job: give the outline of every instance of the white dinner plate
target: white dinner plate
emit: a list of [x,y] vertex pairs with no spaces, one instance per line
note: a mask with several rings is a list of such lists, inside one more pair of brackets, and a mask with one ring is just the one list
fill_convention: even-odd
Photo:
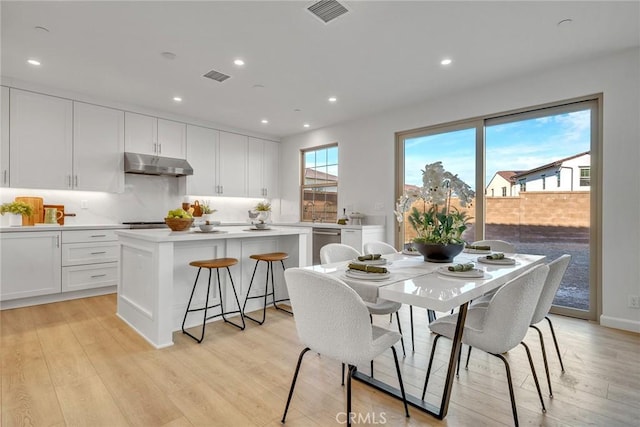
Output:
[[218,233],[223,233],[223,231],[222,230],[218,230],[214,229],[209,231],[197,230],[193,230],[194,233],[201,233],[205,234]]
[[273,229],[270,227],[264,228],[260,228],[252,227],[248,229],[243,230],[246,231],[267,231]]
[[477,261],[481,263],[499,265],[514,265],[516,264],[516,260],[512,258],[508,258],[506,257],[502,259],[489,259],[485,257],[479,257],[478,256]]
[[441,266],[437,271],[441,274],[447,276],[461,278],[484,278],[484,271],[476,269],[465,271],[449,271],[447,266]]
[[377,281],[385,280],[389,278],[390,274],[389,272],[385,273],[370,273],[357,270],[345,270],[345,274],[348,278],[364,280]]
[[387,263],[387,259],[383,258],[378,259],[374,260],[367,260],[361,261],[356,258],[351,261],[351,263],[367,265],[386,265]]
[[462,251],[465,253],[474,254],[490,254],[491,252],[491,250],[482,250],[466,248]]

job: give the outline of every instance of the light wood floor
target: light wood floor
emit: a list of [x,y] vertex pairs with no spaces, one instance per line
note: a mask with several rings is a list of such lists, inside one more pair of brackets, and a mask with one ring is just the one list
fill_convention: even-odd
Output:
[[[199,345],[181,333],[174,333],[175,346],[161,350],[155,350],[115,316],[115,295],[1,311],[1,426],[278,426],[300,347],[293,321],[288,315],[270,310],[264,326],[249,323],[243,332],[221,322],[209,325],[204,342]],[[554,398],[544,397],[548,413],[542,414],[522,347],[509,352],[521,425],[560,426],[640,426],[640,336],[606,328],[584,321],[554,316],[566,370],[562,376],[555,352],[549,354]],[[448,417],[442,422],[410,408],[411,418],[405,419],[401,403],[354,380],[353,408],[360,416],[360,424],[379,425],[490,426],[513,423],[504,370],[499,360],[476,350],[468,371],[462,371],[454,386]],[[337,426],[345,409],[345,389],[340,386],[340,363],[309,353],[305,359],[287,420],[289,426]],[[411,355],[407,309],[403,307],[402,316],[408,353],[401,366],[408,392],[420,393],[433,337],[425,327],[417,328],[416,351]],[[438,346],[436,370],[429,387],[429,400],[435,401],[441,388],[450,343],[442,338]],[[392,383],[396,382],[391,351],[376,360],[376,376]],[[537,337],[532,330],[527,337],[541,378],[543,391],[547,390]],[[415,326],[426,324],[426,311],[415,308]],[[387,316],[377,316],[375,323],[389,327]],[[548,330],[543,326],[548,345],[554,351]]]

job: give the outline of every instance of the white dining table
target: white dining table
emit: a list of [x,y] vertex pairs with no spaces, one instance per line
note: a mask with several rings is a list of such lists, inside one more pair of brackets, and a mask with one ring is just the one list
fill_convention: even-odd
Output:
[[[307,268],[339,278],[352,288],[366,301],[374,302],[379,298],[385,299],[440,312],[447,312],[458,307],[458,318],[450,355],[447,373],[440,405],[436,406],[413,395],[407,395],[407,401],[410,405],[439,419],[443,419],[447,414],[458,356],[462,343],[462,334],[469,302],[501,286],[530,268],[545,261],[545,256],[537,255],[505,253],[505,257],[515,260],[515,264],[489,264],[478,261],[486,255],[463,252],[454,258],[454,263],[439,263],[425,262],[421,256],[413,256],[400,253],[384,255],[388,263],[384,266],[390,273],[385,277],[371,273],[372,280],[349,277],[347,272],[349,262],[343,262],[313,266]],[[357,370],[353,377],[399,399],[401,395],[398,389]],[[448,266],[473,262],[478,277],[453,276],[448,271]]]

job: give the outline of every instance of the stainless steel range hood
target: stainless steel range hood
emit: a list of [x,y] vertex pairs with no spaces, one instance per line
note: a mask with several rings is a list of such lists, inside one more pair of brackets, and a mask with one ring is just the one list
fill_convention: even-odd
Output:
[[125,173],[129,173],[149,175],[162,175],[178,177],[180,176],[193,175],[193,169],[186,160],[182,159],[155,156],[146,154],[124,152],[124,169]]

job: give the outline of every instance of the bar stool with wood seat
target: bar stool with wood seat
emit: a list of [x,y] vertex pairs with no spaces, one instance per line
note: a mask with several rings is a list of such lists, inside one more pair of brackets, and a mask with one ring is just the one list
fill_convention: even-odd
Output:
[[[206,322],[211,319],[222,316],[224,321],[242,330],[246,327],[243,313],[240,309],[239,301],[231,273],[229,267],[238,263],[238,260],[234,258],[220,258],[216,259],[193,261],[188,264],[191,266],[198,267],[198,271],[190,297],[182,324],[182,332],[194,339],[200,344],[204,337]],[[224,296],[221,289],[221,285],[219,269],[226,268],[231,282],[231,287],[238,309],[233,311],[225,311],[223,302]],[[191,304],[202,268],[205,268],[209,270],[208,284],[205,302],[205,306],[198,308],[191,308]],[[185,330],[185,323],[189,312],[204,311],[202,330],[200,339]],[[218,288],[220,300],[219,304],[209,305],[209,297],[211,285],[211,277],[213,268],[216,270]],[[231,314],[240,313],[241,325],[227,319],[225,316]],[[220,313],[207,317],[208,310],[212,309],[220,307]]]
[[[275,253],[254,254],[249,257],[257,261],[255,265],[245,301],[242,310],[244,314],[247,301],[251,299],[264,298],[262,320],[258,320],[246,314],[243,316],[261,325],[264,323],[266,317],[267,299],[268,295],[272,296],[272,304],[276,309],[293,315],[294,314],[290,311],[278,306],[276,303],[288,300],[288,298],[277,300],[275,294],[275,284],[273,276],[273,262],[280,262],[282,266],[283,270],[285,270],[284,260],[290,256],[286,253],[282,252],[273,252]],[[258,295],[250,296],[251,289],[258,265],[261,260],[267,263],[267,267],[265,285],[265,290],[263,295]],[[271,278],[271,292],[269,292],[269,275]]]

